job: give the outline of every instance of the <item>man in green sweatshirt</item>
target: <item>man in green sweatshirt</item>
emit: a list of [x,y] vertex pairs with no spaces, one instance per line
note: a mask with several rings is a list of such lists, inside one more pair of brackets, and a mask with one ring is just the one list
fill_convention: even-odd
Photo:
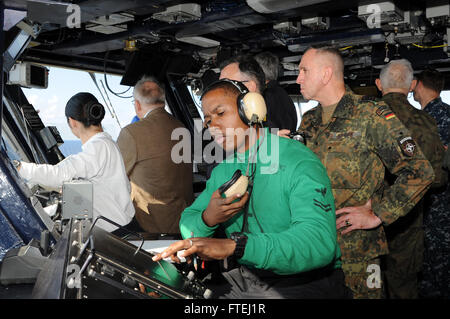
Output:
[[[214,169],[205,189],[192,205],[183,211],[180,222],[180,230],[184,240],[174,243],[163,252],[155,256],[154,260],[170,257],[179,263],[177,252],[181,250],[180,257],[196,255],[204,260],[225,260],[222,274],[226,283],[211,288],[217,297],[232,298],[344,298],[348,297],[340,264],[340,251],[337,241],[334,200],[329,179],[325,169],[318,158],[301,143],[273,135],[267,130],[243,121],[238,111],[240,100],[247,92],[241,83],[222,79],[208,88],[201,97],[205,123],[217,143],[227,152],[233,153]],[[219,188],[228,181],[237,169],[249,177],[249,187],[246,193],[225,197],[220,194]],[[218,233],[224,234],[223,238],[217,238]],[[235,267],[229,267],[234,260]]]

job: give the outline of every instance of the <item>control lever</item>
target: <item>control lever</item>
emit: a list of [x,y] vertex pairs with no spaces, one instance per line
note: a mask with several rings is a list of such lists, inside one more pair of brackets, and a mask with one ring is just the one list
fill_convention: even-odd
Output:
[[50,233],[48,230],[44,230],[41,232],[40,243],[40,248],[43,255],[43,256],[47,256],[49,252],[50,242]]
[[134,254],[134,257],[141,249],[144,243],[144,239],[143,236],[133,231],[131,231],[118,224],[111,220],[101,215],[96,218],[88,232],[88,237],[90,236],[94,227],[96,223],[99,219],[102,219],[111,224],[122,229],[130,234],[134,235],[140,238],[141,240],[141,242]]

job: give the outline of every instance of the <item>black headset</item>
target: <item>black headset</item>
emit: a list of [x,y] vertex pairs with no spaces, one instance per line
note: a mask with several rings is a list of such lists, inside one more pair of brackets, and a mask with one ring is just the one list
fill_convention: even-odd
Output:
[[213,88],[221,83],[229,83],[236,87],[240,93],[237,98],[237,103],[238,113],[240,118],[246,125],[250,126],[256,123],[261,123],[266,120],[267,109],[265,103],[264,98],[260,93],[254,92],[249,92],[248,88],[241,82],[224,78],[214,82],[207,87],[202,94],[201,100],[205,94]]

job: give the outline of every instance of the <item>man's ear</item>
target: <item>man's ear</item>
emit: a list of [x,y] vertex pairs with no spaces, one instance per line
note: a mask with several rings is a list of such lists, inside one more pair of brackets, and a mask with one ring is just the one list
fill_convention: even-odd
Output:
[[322,80],[325,85],[330,81],[333,75],[333,71],[332,67],[328,66],[323,69],[323,76]]
[[415,79],[413,79],[410,86],[409,91],[410,92],[414,91],[418,83],[419,82]]
[[381,81],[378,77],[375,81],[375,83],[379,91],[382,92],[382,88]]
[[[255,81],[253,80],[249,80],[249,81],[244,83],[247,88],[248,88],[249,92],[255,92],[262,93],[260,92],[259,92],[258,87]],[[262,85],[264,85],[263,83]]]
[[139,118],[139,115],[142,111],[142,107],[139,101],[140,100],[135,100],[134,104],[136,116],[137,114]]

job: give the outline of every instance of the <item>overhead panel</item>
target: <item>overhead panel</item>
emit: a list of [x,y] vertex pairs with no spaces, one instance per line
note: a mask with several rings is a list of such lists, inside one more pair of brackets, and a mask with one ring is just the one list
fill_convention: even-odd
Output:
[[148,0],[122,1],[124,0],[93,0],[83,1],[76,4],[44,0],[27,0],[28,19],[44,24],[56,24],[64,27],[68,25],[68,21],[79,13],[79,23],[85,23],[100,17],[104,17],[112,14],[129,10],[137,10],[145,6],[147,12],[155,13],[164,10],[163,4],[168,0],[152,0],[150,5]]
[[124,13],[120,13],[118,14],[113,14],[96,18],[92,20],[86,25],[86,29],[91,31],[100,33],[105,34],[112,34],[122,32],[127,30],[127,22],[135,21],[133,15]]
[[165,11],[153,14],[152,17],[153,19],[158,20],[172,24],[183,23],[199,20],[201,17],[201,5],[194,3],[184,3],[186,4],[181,4],[169,7]]
[[298,8],[323,3],[330,0],[247,0],[247,4],[253,9],[258,12],[267,14],[272,13],[289,10],[290,9]]

